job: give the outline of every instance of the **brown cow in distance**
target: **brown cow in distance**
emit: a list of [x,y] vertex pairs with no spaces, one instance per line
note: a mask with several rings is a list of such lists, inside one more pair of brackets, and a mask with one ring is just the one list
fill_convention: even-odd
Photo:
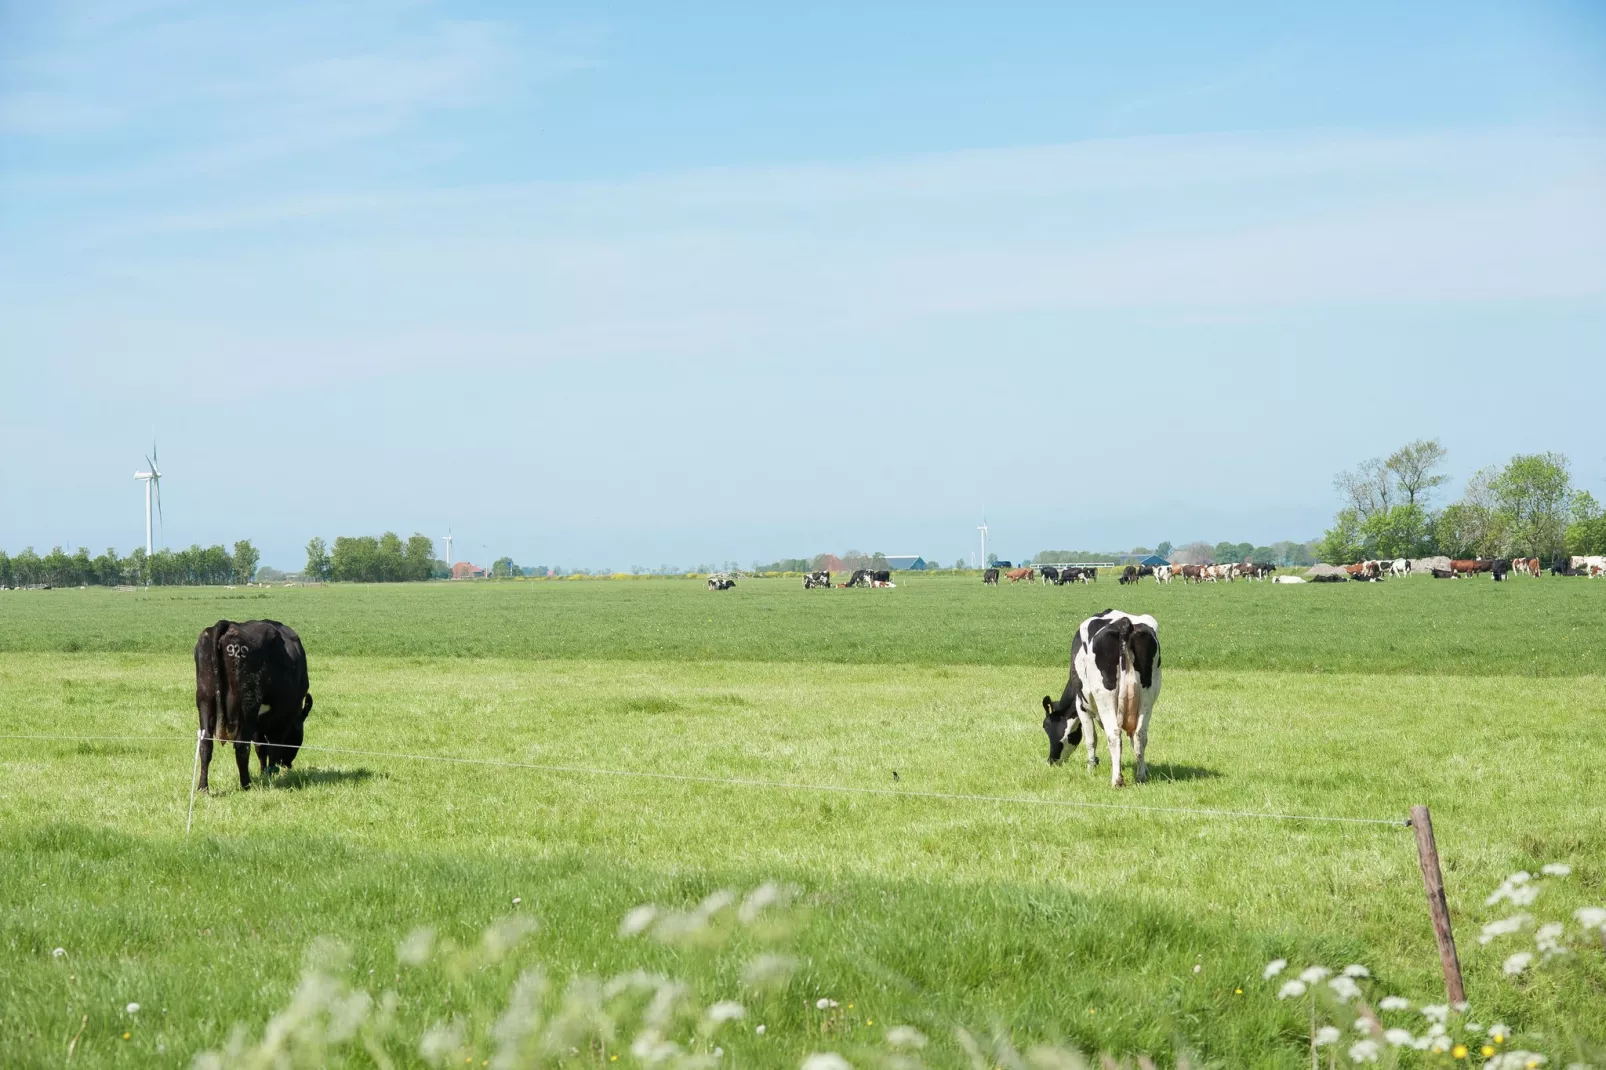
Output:
[[1012,584],[1018,583],[1023,580],[1031,582],[1035,575],[1035,570],[1031,568],[1010,569],[1006,574],[1007,577]]
[[1451,571],[1459,575],[1469,577],[1478,573],[1491,571],[1493,566],[1493,559],[1457,559],[1451,561]]

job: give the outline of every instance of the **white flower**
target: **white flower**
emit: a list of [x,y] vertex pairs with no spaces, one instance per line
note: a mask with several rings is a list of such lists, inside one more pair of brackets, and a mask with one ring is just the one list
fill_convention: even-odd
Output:
[[516,906],[522,903],[522,897],[514,897],[512,900],[512,905]]
[[140,1004],[136,1002],[131,1002],[126,1005],[125,1012],[131,1015],[140,1011]]
[[1349,1050],[1349,1058],[1356,1063],[1377,1062],[1380,1048],[1376,1041],[1369,1039],[1363,1039],[1355,1043]]
[[1392,1028],[1384,1031],[1384,1039],[1392,1046],[1398,1047],[1413,1044],[1415,1039],[1409,1031],[1401,1028]]
[[[1580,907],[1574,914],[1575,918],[1585,930],[1606,929],[1606,908],[1596,907]],[[58,948],[55,953],[59,956],[64,953]]]
[[1541,887],[1529,883],[1532,875],[1525,871],[1521,871],[1508,877],[1486,900],[1486,904],[1491,906],[1504,900],[1519,906],[1530,905],[1538,896]]
[[1542,866],[1541,873],[1545,875],[1561,877],[1569,876],[1572,870],[1570,865],[1563,863],[1550,863]]
[[1563,954],[1567,951],[1560,941],[1565,927],[1559,922],[1545,924],[1538,929],[1535,935],[1536,947],[1548,958],[1558,954]]
[[831,1052],[812,1054],[805,1058],[801,1065],[801,1070],[852,1070],[851,1064],[838,1054]]
[[646,930],[656,918],[658,913],[657,906],[646,904],[637,907],[628,912],[622,920],[619,927],[619,936],[632,936],[637,935]]
[[1357,964],[1352,964],[1345,967],[1342,972],[1343,976],[1351,978],[1365,978],[1370,977],[1370,972],[1368,968],[1363,965]]
[[1510,1031],[1509,1027],[1502,1023],[1496,1023],[1489,1028],[1489,1035],[1498,1043],[1504,1043],[1506,1039],[1510,1036]]
[[713,1004],[707,1010],[705,1016],[711,1023],[718,1024],[745,1017],[745,1008],[739,1003],[732,1001],[721,1001]]
[[1503,919],[1488,923],[1483,927],[1479,940],[1480,944],[1486,944],[1501,936],[1508,935],[1516,932],[1533,921],[1532,916],[1526,913],[1520,913]]
[[1534,954],[1527,952],[1518,952],[1507,958],[1503,965],[1503,972],[1509,976],[1515,976],[1521,974],[1533,962]]
[[1330,1025],[1321,1027],[1317,1032],[1313,1042],[1319,1047],[1334,1044],[1340,1039],[1341,1033],[1339,1029]]
[[1518,1050],[1499,1053],[1485,1064],[1485,1070],[1530,1070],[1544,1065],[1548,1060],[1541,1054]]
[[67,955],[63,947],[57,947],[52,952],[52,956],[55,958],[61,958]]
[[1294,998],[1304,995],[1306,991],[1306,985],[1302,981],[1296,980],[1290,980],[1283,985],[1279,991],[1277,998],[1282,999]]
[[1410,1008],[1410,1001],[1400,996],[1391,995],[1383,998],[1378,1005],[1383,1011],[1405,1010]]
[[1328,980],[1328,987],[1344,1002],[1348,1002],[1361,996],[1361,989],[1353,979],[1347,976],[1341,975]]
[[897,1026],[888,1030],[886,1036],[886,1042],[890,1047],[905,1049],[923,1049],[927,1043],[927,1038],[916,1028],[909,1026]]
[[1449,1009],[1448,1005],[1423,1005],[1419,1010],[1420,1014],[1428,1020],[1442,1025],[1448,1018]]
[[1427,1050],[1437,1054],[1441,1054],[1449,1050],[1450,1044],[1449,1038],[1444,1035],[1435,1035],[1430,1038],[1430,1043]]
[[[1266,966],[1263,972],[1263,979],[1268,980],[1281,973],[1287,964],[1287,960],[1279,958],[1272,961]],[[61,954],[60,948],[56,954]]]
[[1196,963],[1192,969],[1193,973],[1197,974],[1202,971],[1202,965]]
[[827,998],[822,997],[816,1001],[816,1008],[820,1010],[824,1010],[840,1006],[837,1001]]
[[1299,978],[1307,984],[1314,984],[1331,975],[1332,970],[1320,965],[1309,967],[1300,973]]
[[755,1027],[755,1034],[761,1036],[766,1033],[766,1025],[761,1023]]
[[1370,1035],[1371,1031],[1371,1024],[1370,1020],[1358,1016],[1352,1023],[1352,1028],[1358,1033],[1365,1035]]

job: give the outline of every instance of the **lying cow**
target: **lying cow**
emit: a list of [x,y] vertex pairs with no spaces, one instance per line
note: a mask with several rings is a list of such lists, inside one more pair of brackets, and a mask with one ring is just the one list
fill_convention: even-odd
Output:
[[280,622],[265,620],[237,622],[222,620],[200,632],[194,650],[196,670],[196,702],[201,733],[197,790],[209,792],[209,768],[215,741],[233,742],[242,791],[250,788],[249,758],[252,744],[256,744],[260,773],[265,776],[280,767],[290,770],[304,739],[304,722],[312,707],[305,651],[296,632]]
[[1110,751],[1112,787],[1123,787],[1120,734],[1124,732],[1134,741],[1136,782],[1147,781],[1146,747],[1149,721],[1161,684],[1161,658],[1155,617],[1108,609],[1082,622],[1073,638],[1069,680],[1059,701],[1043,696],[1044,729],[1049,738],[1049,763],[1058,764],[1067,746],[1073,748],[1086,736],[1090,772],[1098,764],[1097,735],[1091,712],[1096,709]]
[[803,577],[803,589],[825,588],[829,589],[831,585],[831,572],[823,570],[807,572]]
[[1431,568],[1431,576],[1435,579],[1454,579],[1459,578],[1459,574],[1451,569]]
[[983,579],[985,585],[991,585],[997,587],[1001,571],[997,568],[988,568],[984,570]]

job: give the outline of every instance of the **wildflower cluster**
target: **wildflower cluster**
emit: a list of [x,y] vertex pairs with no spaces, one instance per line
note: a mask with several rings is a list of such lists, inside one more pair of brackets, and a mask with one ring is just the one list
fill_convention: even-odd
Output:
[[[1401,995],[1371,993],[1371,971],[1357,963],[1336,971],[1322,965],[1311,965],[1290,977],[1287,960],[1279,958],[1266,965],[1262,979],[1278,984],[1278,1000],[1309,1000],[1312,1052],[1326,1051],[1329,1067],[1337,1066],[1341,1058],[1354,1064],[1482,1066],[1483,1070],[1535,1070],[1550,1064],[1549,1057],[1515,1042],[1505,1023],[1485,1025],[1476,1020],[1467,1004],[1415,1003]],[[1574,926],[1556,921],[1537,923],[1532,915],[1522,911],[1484,925],[1478,942],[1483,945],[1533,929],[1533,949],[1514,952],[1502,963],[1505,976],[1516,978],[1535,964],[1573,953],[1574,947],[1593,941],[1606,948],[1606,908],[1585,907],[1573,912]],[[1543,866],[1540,879],[1525,871],[1512,874],[1486,899],[1485,905],[1532,906],[1540,896],[1544,877],[1564,878],[1572,872],[1568,865],[1556,863]],[[1545,1046],[1531,1039],[1533,1047]]]

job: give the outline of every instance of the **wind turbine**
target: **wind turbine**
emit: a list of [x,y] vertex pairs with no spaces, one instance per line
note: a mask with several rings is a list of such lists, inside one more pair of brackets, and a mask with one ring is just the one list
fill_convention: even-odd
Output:
[[448,533],[443,539],[446,549],[446,563],[449,570],[455,562],[452,560],[453,554],[453,536],[450,528]]
[[989,528],[984,518],[982,524],[976,529],[980,532],[981,540],[981,567],[987,567],[987,553],[986,548],[989,532]]
[[165,531],[165,518],[161,517],[160,483],[161,475],[157,463],[157,451],[154,439],[152,453],[145,457],[148,471],[135,471],[134,478],[145,483],[145,520],[147,557],[154,553],[152,534],[151,511],[153,491],[155,496],[158,518],[164,520],[163,525]]

